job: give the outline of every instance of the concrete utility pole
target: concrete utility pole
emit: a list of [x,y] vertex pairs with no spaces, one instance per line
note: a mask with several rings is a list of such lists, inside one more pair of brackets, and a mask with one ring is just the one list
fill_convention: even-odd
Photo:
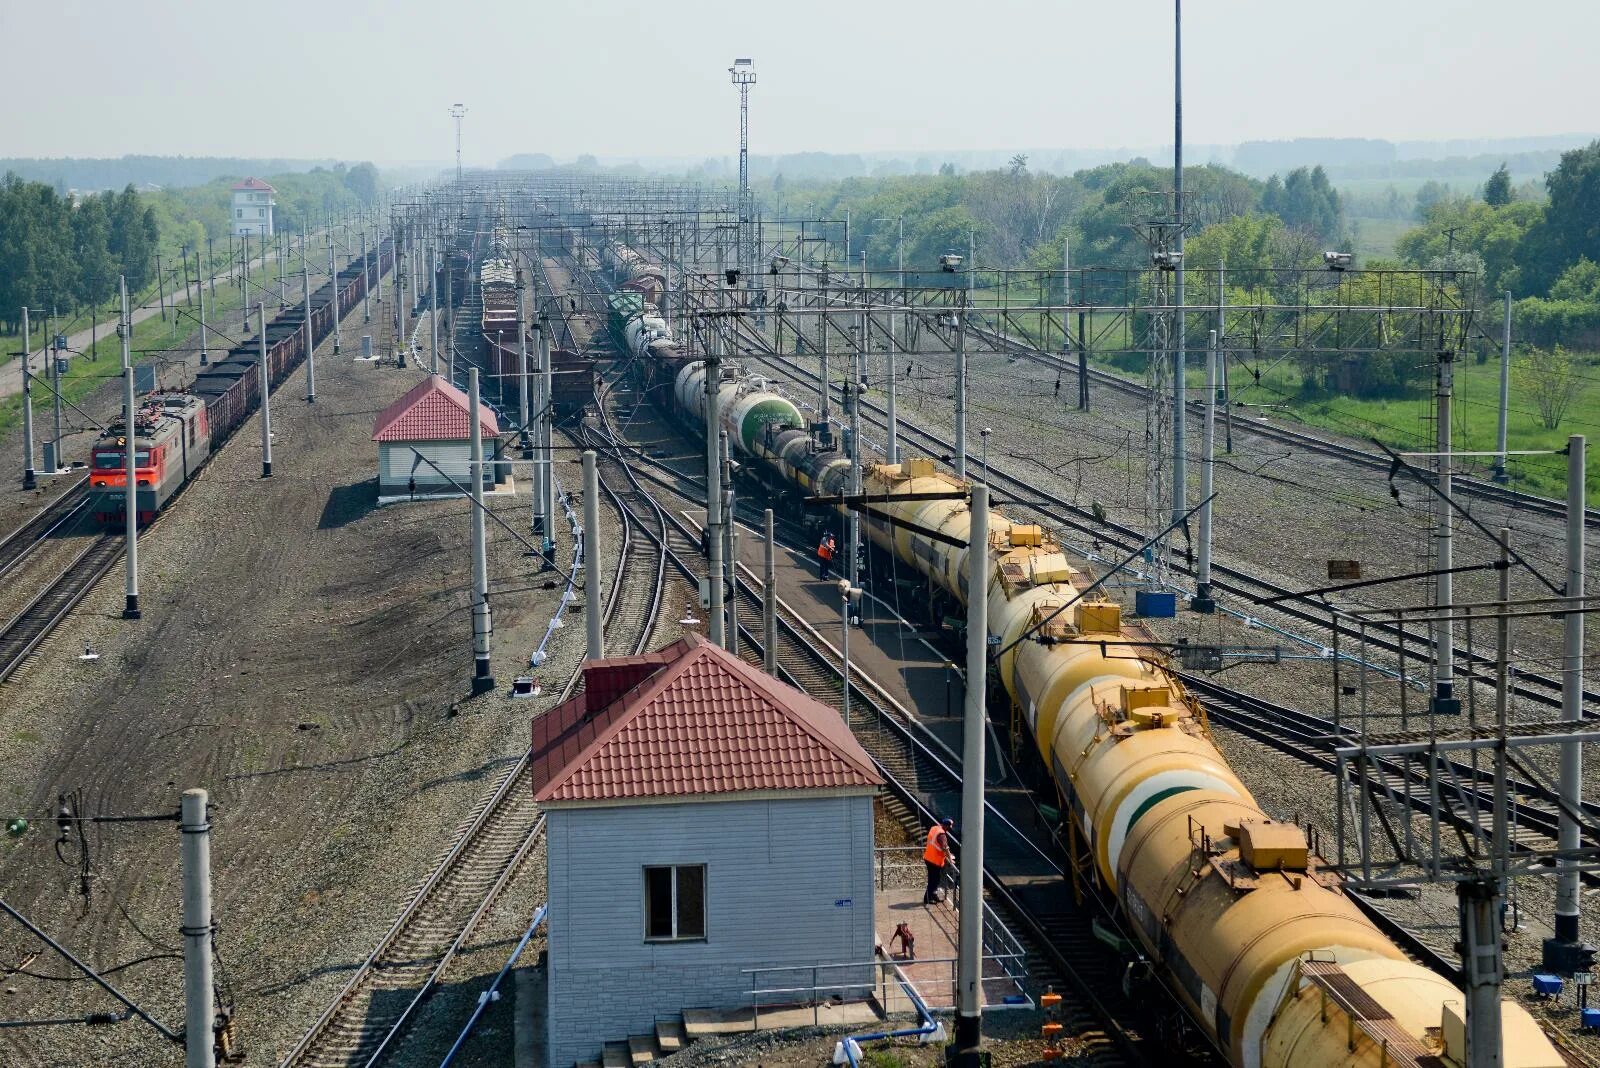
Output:
[[364,226],[361,232],[362,243],[363,293],[363,320],[364,324],[371,322],[370,302],[371,298],[373,266],[368,257],[368,236],[367,231]]
[[182,932],[184,940],[185,1028],[186,1068],[215,1068],[215,1024],[212,959],[212,919],[210,873],[210,828],[207,809],[207,792],[202,789],[185,790],[181,798]]
[[724,430],[719,433],[719,447],[722,466],[722,503],[725,579],[725,589],[727,649],[737,656],[739,644],[738,619],[737,524],[735,520],[735,502],[729,434]]
[[[893,343],[887,345],[885,355],[887,375],[886,432],[886,461],[890,464],[899,464],[898,435],[898,423],[896,410],[897,390],[896,352]],[[909,348],[906,337],[908,316],[903,312],[891,313],[890,338],[897,339],[903,348]],[[903,297],[905,284],[903,233],[903,215],[897,219],[897,263],[898,281]]]
[[1225,443],[1225,452],[1232,454],[1232,423],[1226,342],[1226,296],[1225,283],[1226,263],[1222,260],[1219,264],[1217,286],[1218,308],[1217,323],[1219,360],[1220,364],[1220,398],[1223,412]]
[[764,512],[763,620],[763,668],[770,675],[776,675],[776,601],[774,511],[769,507]]
[[984,827],[985,797],[986,686],[988,645],[987,613],[988,547],[988,488],[980,483],[972,486],[968,545],[967,657],[963,733],[963,776],[960,836],[957,1020],[952,1064],[977,1067],[981,1042]]
[[[247,232],[242,238],[242,261],[240,293],[241,299],[241,331],[247,331],[249,327],[249,314],[248,291],[249,276],[248,267],[250,258],[249,251],[249,236]],[[174,304],[174,312],[176,318],[176,310]]]
[[[864,371],[864,339],[852,355],[852,372],[848,398],[850,406],[850,493],[858,498],[862,492],[862,466],[860,432],[860,400],[861,384]],[[860,527],[859,522],[860,512],[858,508],[850,508],[848,514],[848,577],[852,586],[859,585]],[[863,328],[866,318],[863,314]]]
[[1181,50],[1181,0],[1174,0],[1175,27],[1174,46],[1174,235],[1173,250],[1177,258],[1174,291],[1176,329],[1173,347],[1173,452],[1171,518],[1175,522],[1180,521],[1186,512],[1186,431],[1187,417],[1186,400],[1185,295],[1183,173],[1183,132]]
[[555,524],[556,494],[553,467],[553,362],[550,331],[546,329],[542,337],[538,420],[539,432],[537,438],[538,462],[542,470],[541,486],[545,519],[543,544],[546,553],[553,561],[555,549],[554,534]]
[[305,242],[302,236],[301,247],[301,255],[303,267],[304,333],[306,349],[306,358],[307,404],[315,403],[315,348],[312,324],[312,311],[310,301],[309,267],[305,257]]
[[850,681],[852,676],[849,646],[851,623],[851,603],[860,597],[862,591],[845,578],[839,578],[838,587],[841,597],[841,656],[843,668],[843,675],[841,689],[841,714],[847,729],[851,723]]
[[[1565,593],[1570,611],[1563,616],[1562,720],[1576,724],[1583,719],[1584,641],[1584,609],[1585,577],[1586,438],[1582,435],[1570,435],[1568,449],[1567,536],[1566,558],[1567,570]],[[1576,741],[1562,744],[1560,759],[1561,810],[1558,828],[1558,849],[1570,856],[1580,848],[1580,825],[1573,815],[1580,812],[1582,776],[1582,748]],[[1554,943],[1578,944],[1581,909],[1579,874],[1573,860],[1559,861],[1554,916]]]
[[[826,427],[829,423],[831,402],[829,352],[828,318],[827,313],[828,299],[828,270],[824,263],[817,277],[818,283],[818,305],[821,310],[819,317],[819,380],[820,386],[819,419]],[[831,436],[831,427],[824,432]]]
[[124,276],[121,285],[122,318],[118,328],[125,381],[125,552],[126,574],[124,619],[140,619],[137,549],[137,470],[136,421],[134,369],[130,351],[132,325]]
[[162,273],[160,252],[154,253],[155,269],[158,285],[158,302],[160,310],[160,317],[163,321],[167,321],[166,303],[163,272]]
[[1495,752],[1492,848],[1488,875],[1456,884],[1462,934],[1462,958],[1466,995],[1465,1068],[1499,1068],[1504,1062],[1500,997],[1504,971],[1499,914],[1504,896],[1509,847],[1508,832],[1506,753],[1505,749],[1509,646],[1510,642],[1509,528],[1500,528],[1499,602],[1496,623],[1496,728],[1502,747]]
[[47,321],[46,350],[50,368],[52,388],[53,434],[51,448],[51,462],[47,473],[56,474],[64,470],[62,451],[62,423],[61,364],[65,356],[64,351],[56,348],[55,317],[52,309],[52,317]]
[[259,341],[259,353],[258,370],[261,401],[262,471],[262,478],[272,477],[271,441],[270,380],[268,370],[268,354],[264,303],[258,303]]
[[1447,621],[1453,602],[1453,577],[1450,573],[1453,563],[1453,496],[1451,451],[1452,447],[1451,419],[1452,415],[1454,351],[1441,351],[1438,357],[1436,429],[1436,476],[1439,493],[1436,498],[1436,536],[1438,545],[1435,557],[1435,605],[1442,619],[1434,624],[1435,658],[1435,687],[1432,705],[1433,715],[1459,715],[1460,703],[1454,696],[1453,687],[1454,660],[1453,623]]
[[[25,454],[23,486],[26,491],[37,487],[37,474],[34,464],[33,420],[31,394],[31,334],[28,308],[24,307],[22,311],[23,334],[22,367],[23,401],[23,445]],[[126,344],[124,350],[124,360],[126,363]],[[119,321],[119,334],[122,327]]]
[[[714,320],[712,335],[704,363],[705,381],[705,422],[707,494],[706,499],[706,527],[709,555],[708,580],[709,591],[708,628],[710,641],[727,649],[724,613],[724,570],[721,509],[722,501],[721,483],[719,398],[720,376],[720,323]],[[719,307],[722,281],[719,274],[718,283]]]
[[1217,383],[1217,331],[1211,330],[1207,355],[1207,387],[1203,434],[1203,454],[1201,476],[1201,491],[1202,503],[1198,518],[1198,544],[1196,578],[1196,592],[1190,604],[1192,610],[1202,613],[1212,613],[1215,609],[1215,601],[1211,594],[1212,500],[1214,481],[1214,459]]
[[431,268],[430,277],[430,338],[431,372],[438,374],[438,347],[439,327],[437,289],[438,266],[437,262],[438,258],[437,249],[432,254],[430,261]]
[[330,305],[332,317],[333,354],[337,356],[342,352],[341,325],[340,288],[338,284],[338,274],[336,266],[334,238],[331,229],[328,238],[328,245],[330,280]]
[[474,695],[494,690],[496,684],[490,666],[490,642],[492,621],[488,598],[488,588],[483,490],[483,449],[478,368],[469,369],[469,398],[471,433],[470,473],[472,510],[473,630],[475,666],[472,688]]
[[1511,294],[1508,290],[1504,295],[1504,305],[1496,448],[1497,452],[1492,477],[1495,482],[1504,483],[1508,481],[1507,469],[1508,425],[1512,324],[1512,303]]
[[517,306],[517,318],[516,322],[518,358],[519,416],[519,442],[525,458],[530,448],[528,426],[530,419],[530,404],[527,355],[526,292],[521,271],[518,271],[516,284]]
[[964,310],[957,313],[955,367],[955,453],[953,459],[953,469],[957,479],[966,479],[966,398],[967,394],[966,315]]
[[[205,288],[203,284],[197,284],[200,327],[200,351],[199,362],[202,367],[209,364],[207,318],[205,299]],[[197,249],[197,281],[199,272],[198,255]]]
[[593,450],[585,450],[582,455],[583,499],[583,544],[587,659],[598,660],[605,656],[602,625],[603,599],[601,584],[602,569],[599,557],[599,483],[597,471],[597,453]]
[[[539,449],[543,403],[540,394],[543,379],[542,373],[534,377],[532,403],[533,431],[528,448],[524,449],[524,458],[533,458],[531,531],[542,538],[547,528],[543,482],[545,474]],[[543,318],[536,318],[533,323],[536,358],[540,359],[540,368],[542,371],[542,356],[545,333]]]

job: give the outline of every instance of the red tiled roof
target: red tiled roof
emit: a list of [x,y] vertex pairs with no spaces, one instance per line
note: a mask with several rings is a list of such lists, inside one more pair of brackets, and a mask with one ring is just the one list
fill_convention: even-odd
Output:
[[231,191],[260,191],[275,192],[275,188],[261,179],[249,177],[231,186]]
[[[470,399],[463,391],[434,373],[384,410],[375,421],[372,436],[373,441],[402,441],[467,440],[472,433],[468,415]],[[483,435],[491,438],[499,433],[497,419],[492,409],[480,403],[479,414]]]
[[[595,700],[609,702],[595,709],[583,693],[533,721],[533,785],[536,801],[592,801],[697,796],[746,791],[875,787],[884,781],[836,711],[698,637],[688,637],[646,657],[601,661],[585,667],[585,688],[598,690]],[[630,688],[618,694],[616,687],[635,679]]]

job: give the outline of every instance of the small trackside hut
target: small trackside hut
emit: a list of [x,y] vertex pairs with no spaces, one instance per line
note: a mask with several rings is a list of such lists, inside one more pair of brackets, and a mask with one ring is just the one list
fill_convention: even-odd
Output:
[[746,1009],[761,981],[775,986],[776,973],[751,974],[753,969],[794,968],[781,978],[806,987],[812,967],[870,961],[874,951],[873,798],[884,780],[836,711],[696,636],[687,637],[648,655],[593,661],[584,666],[584,692],[532,721],[533,789],[547,820],[549,923],[547,1027],[550,1066],[598,1059],[605,1043],[626,1038],[650,1047],[660,1025],[691,1009]]
[[[471,447],[470,400],[465,393],[434,373],[381,412],[376,419],[371,439],[378,443],[378,498],[380,504],[426,496],[454,494],[469,486]],[[486,458],[493,453],[499,431],[496,415],[487,405],[478,405]],[[483,476],[486,490],[493,485],[495,464],[485,462]]]

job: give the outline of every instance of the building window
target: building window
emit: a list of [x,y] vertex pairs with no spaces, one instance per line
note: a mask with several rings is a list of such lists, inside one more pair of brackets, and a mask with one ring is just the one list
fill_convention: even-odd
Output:
[[705,895],[706,869],[704,865],[683,865],[679,866],[648,866],[644,868],[645,941],[667,941],[698,940],[706,938]]
[[243,219],[243,208],[239,209],[236,209],[236,217]]

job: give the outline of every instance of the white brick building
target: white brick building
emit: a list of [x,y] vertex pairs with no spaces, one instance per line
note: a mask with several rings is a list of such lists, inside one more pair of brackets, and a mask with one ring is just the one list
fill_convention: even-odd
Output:
[[274,235],[274,187],[258,178],[251,177],[232,185],[231,232],[235,235],[253,235],[263,237]]

